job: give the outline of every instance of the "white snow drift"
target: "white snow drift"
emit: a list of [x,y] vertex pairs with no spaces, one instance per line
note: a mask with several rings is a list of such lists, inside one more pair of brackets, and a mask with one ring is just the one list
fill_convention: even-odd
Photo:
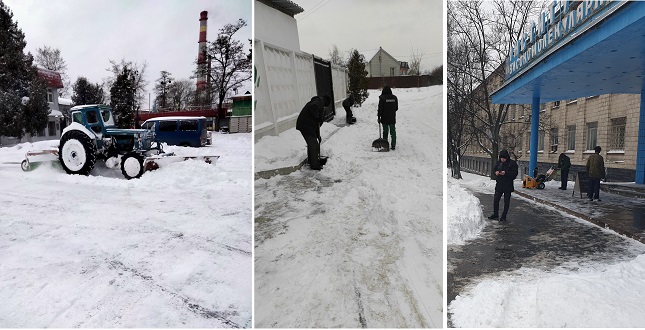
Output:
[[251,327],[252,265],[251,250],[251,134],[216,135],[212,147],[198,148],[167,147],[167,150],[186,155],[213,154],[222,156],[215,166],[196,161],[176,163],[145,174],[139,179],[125,180],[118,169],[114,170],[98,165],[90,176],[67,175],[62,169],[44,165],[30,172],[22,172],[19,164],[27,150],[57,145],[57,140],[0,148],[0,181],[2,185],[0,202],[0,327],[93,327],[147,328],[162,327]]

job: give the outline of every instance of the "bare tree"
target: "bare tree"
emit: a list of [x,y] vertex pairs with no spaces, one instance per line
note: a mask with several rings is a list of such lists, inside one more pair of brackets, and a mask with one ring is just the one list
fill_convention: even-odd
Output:
[[340,54],[340,53],[336,45],[334,44],[329,52],[329,59],[332,64],[343,66],[345,65],[343,58]]
[[60,96],[69,96],[69,93],[71,85],[71,81],[67,75],[67,66],[65,61],[62,57],[59,49],[50,47],[46,45],[43,48],[37,48],[34,60],[40,65],[45,68],[60,73],[63,84],[63,88],[59,90]]
[[194,82],[188,79],[180,79],[172,82],[169,86],[167,92],[167,102],[170,107],[174,109],[186,109],[189,105],[193,103],[193,99],[195,94],[195,86]]
[[220,110],[227,95],[243,86],[244,82],[251,80],[251,62],[249,54],[244,49],[244,45],[241,41],[234,39],[234,35],[247,24],[243,19],[239,19],[235,24],[226,24],[219,32],[217,38],[214,42],[210,42],[208,49],[208,57],[213,60],[211,70],[209,73],[212,79],[212,89],[217,95],[217,104]]
[[453,43],[467,52],[468,61],[462,61],[450,64],[460,67],[452,69],[469,76],[471,85],[459,86],[460,94],[468,98],[468,105],[464,107],[468,112],[467,117],[469,121],[468,125],[473,135],[473,145],[489,155],[491,163],[491,178],[494,178],[493,170],[500,148],[500,132],[503,125],[508,123],[507,116],[509,105],[503,104],[491,104],[491,92],[501,85],[505,76],[504,67],[504,61],[509,52],[511,45],[520,37],[532,16],[539,10],[543,3],[535,1],[522,1],[518,0],[506,1],[498,0],[484,5],[484,1],[452,1],[448,2],[449,35]]
[[422,51],[413,48],[411,52],[411,54],[409,66],[410,67],[409,74],[412,75],[420,75],[421,73],[421,63],[425,55]]

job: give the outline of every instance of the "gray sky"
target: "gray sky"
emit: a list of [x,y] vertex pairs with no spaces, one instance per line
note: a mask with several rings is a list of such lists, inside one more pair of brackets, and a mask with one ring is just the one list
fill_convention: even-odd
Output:
[[25,34],[27,45],[25,50],[35,54],[36,49],[46,45],[59,49],[68,67],[67,73],[73,84],[78,76],[84,76],[94,83],[99,83],[111,74],[107,71],[110,59],[120,62],[122,58],[140,63],[147,61],[148,65],[146,77],[150,93],[162,70],[169,71],[175,79],[189,79],[194,69],[198,51],[199,25],[199,13],[204,10],[208,10],[208,21],[207,40],[213,42],[220,28],[242,17],[248,25],[237,33],[236,37],[247,45],[252,33],[252,0],[192,0],[188,1],[170,0],[50,0],[31,1],[21,0],[3,0],[12,11],[19,27]]
[[295,16],[298,26],[301,50],[325,58],[329,58],[329,52],[335,43],[343,57],[352,48],[363,51],[382,48],[399,61],[409,61],[413,48],[425,53],[421,67],[422,71],[433,69],[443,63],[443,47],[444,27],[443,1],[437,0],[291,0],[306,11]]

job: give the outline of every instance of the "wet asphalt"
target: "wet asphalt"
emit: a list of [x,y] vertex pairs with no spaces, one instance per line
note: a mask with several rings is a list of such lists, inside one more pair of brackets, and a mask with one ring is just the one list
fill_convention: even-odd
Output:
[[[478,237],[461,246],[448,246],[447,300],[448,304],[470,285],[478,283],[481,278],[495,275],[501,272],[517,270],[522,267],[536,268],[546,270],[555,268],[569,262],[577,262],[582,265],[588,263],[611,263],[623,260],[629,260],[645,250],[632,240],[582,220],[578,220],[555,209],[520,197],[515,192],[511,199],[511,205],[506,222],[485,219],[487,223]],[[473,192],[482,205],[484,218],[492,214],[493,195]],[[632,220],[632,224],[640,227],[644,215],[640,214]],[[500,203],[500,212],[503,206],[503,199]],[[631,210],[623,211],[633,214]]]

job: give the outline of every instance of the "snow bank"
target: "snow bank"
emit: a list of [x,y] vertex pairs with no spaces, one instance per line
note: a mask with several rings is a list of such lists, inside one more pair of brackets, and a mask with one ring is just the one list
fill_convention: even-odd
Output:
[[465,243],[466,241],[475,237],[480,233],[485,224],[484,218],[479,200],[459,185],[458,181],[453,179],[448,179],[448,196],[447,205],[450,205],[447,209],[447,244],[456,244],[460,245]]
[[645,283],[642,278],[645,273],[645,255],[641,255],[632,260],[608,266],[598,265],[573,271],[568,267],[561,267],[552,271],[545,271],[525,268],[494,278],[483,280],[467,293],[456,298],[448,307],[455,327],[518,328],[533,328],[537,327],[558,328],[562,327],[583,328],[600,328],[643,327],[645,323],[645,313],[643,313],[643,297],[645,297]]

